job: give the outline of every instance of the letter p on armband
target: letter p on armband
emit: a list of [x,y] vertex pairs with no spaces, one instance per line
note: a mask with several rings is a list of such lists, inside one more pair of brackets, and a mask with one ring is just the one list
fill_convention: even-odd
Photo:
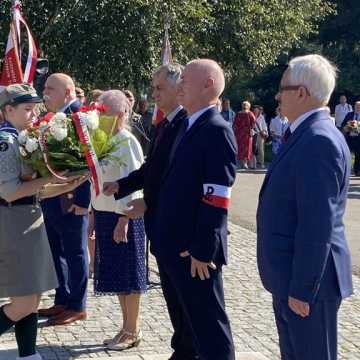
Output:
[[203,202],[211,206],[217,207],[219,208],[228,209],[230,204],[231,191],[231,187],[215,184],[204,184],[203,187],[204,191],[204,195],[202,199]]

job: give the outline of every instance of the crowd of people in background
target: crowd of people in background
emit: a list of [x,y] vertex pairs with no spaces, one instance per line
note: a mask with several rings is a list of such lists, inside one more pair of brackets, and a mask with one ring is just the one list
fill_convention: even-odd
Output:
[[[271,118],[266,115],[262,106],[256,105],[252,106],[249,101],[243,101],[241,105],[241,110],[236,113],[231,107],[230,100],[227,98],[222,99],[221,114],[233,129],[237,140],[238,150],[238,169],[265,169],[265,144],[271,144],[271,156],[268,156],[268,162],[278,153],[282,144],[285,133],[289,125],[288,119],[281,113],[280,107],[275,108],[276,116]],[[358,124],[360,120],[360,101],[356,101],[353,106],[348,103],[345,95],[340,95],[339,101],[334,110],[334,118],[330,113],[330,118],[334,121],[335,125],[344,135],[350,150],[354,156],[354,161],[353,172],[356,176],[360,176],[360,128]],[[331,113],[330,107],[326,107],[327,111]]]

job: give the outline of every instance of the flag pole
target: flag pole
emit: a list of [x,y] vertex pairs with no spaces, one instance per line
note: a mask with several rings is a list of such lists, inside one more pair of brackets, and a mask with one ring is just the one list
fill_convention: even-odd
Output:
[[19,57],[18,57],[21,64],[21,57],[20,40],[21,42],[20,35],[20,24],[17,17],[16,16],[15,12],[18,5],[21,9],[21,6],[18,0],[12,0],[11,13],[11,24],[13,24],[12,30],[14,35],[13,36],[13,40],[17,40],[13,43],[16,44],[16,51]]
[[171,27],[171,20],[169,15],[167,14],[164,21],[164,37],[162,53],[162,64],[170,63],[172,62],[171,47],[169,37],[169,31]]
[[21,82],[23,82],[23,73],[21,63],[19,44],[19,40],[16,20],[15,17],[15,9],[18,3],[18,1],[16,0],[12,0],[11,14],[10,31],[12,37],[16,59],[15,64],[14,64],[17,68],[19,74],[21,78]]

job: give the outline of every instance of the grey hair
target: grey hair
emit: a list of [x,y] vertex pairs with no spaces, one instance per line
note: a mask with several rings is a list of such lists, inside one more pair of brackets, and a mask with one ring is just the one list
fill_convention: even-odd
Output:
[[99,98],[99,102],[103,103],[107,109],[107,113],[110,115],[129,114],[130,109],[130,105],[129,101],[126,96],[122,91],[118,90],[107,90],[109,91],[104,91]]
[[172,82],[174,86],[178,81],[179,81],[184,70],[184,66],[180,64],[176,63],[171,63],[163,65],[162,65],[155,70],[153,74],[153,77],[157,76],[164,72],[168,81]]
[[337,75],[337,67],[324,57],[316,54],[311,54],[309,55],[297,57],[291,60],[288,67],[288,77],[290,85],[301,85],[306,87],[311,97],[312,97],[320,102],[327,104],[335,87]]

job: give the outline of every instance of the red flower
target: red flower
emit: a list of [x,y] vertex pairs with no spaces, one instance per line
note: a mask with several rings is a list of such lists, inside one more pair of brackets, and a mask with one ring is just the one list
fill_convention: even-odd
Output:
[[87,112],[96,110],[97,111],[100,113],[103,113],[107,111],[107,109],[105,105],[103,104],[97,103],[93,103],[87,106],[84,106],[80,107],[79,112]]
[[41,122],[46,122],[48,123],[54,115],[54,113],[50,112],[48,113],[43,116],[37,118],[33,123],[33,127],[39,127]]
[[54,115],[54,113],[52,112],[50,112],[46,114],[41,118],[40,122],[42,121],[49,122]]

